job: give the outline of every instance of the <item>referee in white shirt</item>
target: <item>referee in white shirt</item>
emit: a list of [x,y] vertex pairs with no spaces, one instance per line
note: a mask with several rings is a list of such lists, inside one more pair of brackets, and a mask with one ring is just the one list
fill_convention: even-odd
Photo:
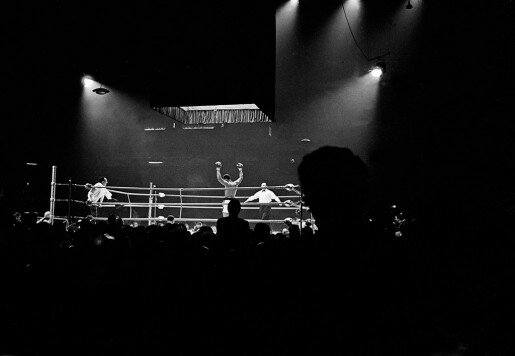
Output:
[[90,189],[87,196],[87,202],[91,204],[103,203],[104,197],[111,201],[112,197],[112,193],[107,190],[106,188],[108,181],[106,177],[100,177],[98,181],[93,185],[87,184],[86,187]]
[[91,214],[98,217],[98,207],[99,203],[103,203],[104,199],[112,200],[116,201],[116,199],[112,198],[112,193],[106,188],[108,181],[106,177],[100,177],[97,182],[93,185],[88,183],[84,186],[89,190],[87,196],[87,200],[86,205],[90,206]]
[[244,203],[258,199],[260,205],[259,212],[259,216],[261,220],[270,220],[271,207],[270,203],[274,200],[279,203],[281,203],[280,199],[271,190],[267,189],[267,184],[262,182],[261,186],[261,190],[256,193],[247,199]]

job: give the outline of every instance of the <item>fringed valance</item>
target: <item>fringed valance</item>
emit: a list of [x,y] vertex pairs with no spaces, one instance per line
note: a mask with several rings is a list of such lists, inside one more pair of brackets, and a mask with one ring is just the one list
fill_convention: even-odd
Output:
[[187,107],[186,110],[180,107],[153,107],[153,109],[177,121],[187,125],[210,124],[251,123],[256,123],[271,122],[268,116],[263,113],[259,108],[234,108],[239,106],[234,105],[231,107],[229,106],[224,108],[223,106],[218,107],[214,106],[207,109],[196,109],[191,107]]

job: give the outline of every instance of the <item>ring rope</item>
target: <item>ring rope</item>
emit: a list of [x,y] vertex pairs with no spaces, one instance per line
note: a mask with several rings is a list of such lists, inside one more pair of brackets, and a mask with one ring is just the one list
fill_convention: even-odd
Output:
[[[194,209],[192,208],[201,209],[220,209],[221,207],[220,205],[214,206],[192,205],[187,206],[178,204],[167,204],[145,203],[132,203],[130,204],[111,204],[93,205],[102,208],[115,208],[124,207],[147,208],[149,207],[162,209],[167,208],[183,208]],[[274,210],[296,210],[300,208],[298,206],[288,207],[283,207],[277,206]],[[257,210],[260,208],[257,206],[242,206],[241,210]],[[309,209],[307,207],[303,207],[304,211]]]
[[116,193],[120,194],[136,196],[141,196],[150,197],[150,196],[157,197],[161,195],[158,193],[151,193],[153,194],[147,193],[139,193],[127,192],[115,190],[109,188],[105,188],[107,189],[112,193]]
[[[158,193],[148,194],[150,193],[140,193],[128,192],[116,190],[110,188],[117,188],[109,186],[104,188],[108,189],[110,192],[115,193],[136,196],[144,196],[146,197],[151,196],[155,196],[162,197],[162,194]],[[205,198],[222,199],[225,197],[217,194],[216,196],[210,195],[200,195],[182,194],[182,197],[195,198]],[[297,198],[299,195],[278,195],[279,198]],[[181,194],[164,194],[164,197],[181,197]],[[72,186],[83,188],[86,186],[77,184],[72,184]],[[60,183],[56,183],[57,185],[64,186],[68,186],[68,184]],[[246,196],[238,196],[235,198],[249,198]],[[157,190],[162,189],[160,188],[156,188]],[[261,189],[260,187],[255,189]],[[147,190],[149,188],[144,188]],[[225,189],[224,187],[220,189]],[[274,187],[269,187],[272,188]],[[220,188],[215,188],[218,189]]]
[[[77,200],[70,200],[71,202],[75,203],[86,204],[86,202],[85,201]],[[56,202],[68,202],[69,200],[67,199],[55,199]]]
[[[95,203],[90,205],[101,207],[115,206],[124,207],[129,207],[132,205],[136,204],[140,207],[157,207],[161,206],[165,207],[172,206],[178,206],[176,207],[184,206],[184,207],[201,205],[202,206],[213,206],[220,207],[224,206],[220,203],[176,203],[154,202],[150,203],[142,202],[136,203],[114,202],[116,203],[111,202],[103,203]],[[296,207],[300,206],[300,203],[293,203],[289,204],[273,202],[268,203],[248,202],[246,203],[241,203],[242,207],[247,206],[262,206],[285,207]]]
[[[107,202],[109,203],[96,203],[97,207],[101,207],[109,205],[118,206],[123,206],[128,207],[133,204],[137,204],[140,206],[148,207],[169,206],[184,206],[184,207],[197,205],[222,207],[222,203],[164,203],[166,202],[158,203],[147,203],[143,202],[139,203],[127,203],[121,202],[113,203]],[[265,203],[250,202],[246,203],[242,203],[242,207],[245,206],[262,206],[262,205],[279,207],[283,206],[283,203],[275,203],[277,202]],[[94,205],[96,204],[91,204]]]
[[[186,188],[156,188],[155,189],[163,191],[175,191],[179,192],[184,191],[199,191],[220,190],[224,190],[228,188],[222,187],[216,187]],[[150,188],[140,187],[134,187],[112,186],[102,187],[111,190],[117,189],[132,190],[139,190],[148,191]],[[283,189],[290,190],[290,192],[292,188],[299,188],[298,184],[289,186],[285,185],[280,186],[267,186],[268,189]],[[258,190],[262,187],[236,187],[236,189],[241,190]],[[84,185],[76,184],[72,184],[72,186],[80,187],[85,188],[85,183]],[[61,186],[69,186],[69,184],[61,183],[56,183],[56,185]],[[123,192],[121,193],[125,194],[128,192]]]
[[[196,222],[200,221],[207,222],[217,222],[218,219],[214,218],[175,218],[173,222]],[[162,222],[166,221],[166,217],[156,217],[154,218],[120,218],[124,221],[155,221]],[[261,222],[266,223],[284,223],[284,220],[271,220],[249,219],[245,220],[251,223],[257,223]],[[109,219],[106,217],[93,217],[93,220],[107,221]],[[80,219],[85,219],[85,217],[75,216],[70,217],[77,220]],[[54,218],[62,220],[66,220],[66,218],[57,216]]]
[[[184,207],[182,208],[201,209],[215,209],[217,210],[221,208],[219,207],[205,206],[191,206],[189,207]],[[240,209],[245,210],[259,210],[259,207],[243,207]],[[289,208],[279,207],[275,209],[278,210],[296,210],[300,208]],[[170,206],[165,208],[175,208],[179,209],[180,208],[179,204],[178,206]],[[142,208],[146,206],[140,206],[136,205],[131,207],[138,207]],[[114,206],[102,206],[107,208],[110,207],[117,207],[113,205]],[[307,210],[307,207],[302,209]]]
[[[202,198],[215,199],[224,200],[224,196],[203,196],[193,195],[195,196],[188,195],[184,195],[181,197],[187,198]],[[110,190],[109,191],[113,193],[118,193],[122,194],[127,195],[128,201],[130,204],[130,198],[128,198],[132,195],[136,195],[132,193],[121,192]],[[278,196],[278,198],[286,199],[299,198],[299,196]],[[159,194],[155,194],[149,195],[151,194],[135,193],[139,196],[155,196],[160,197]],[[80,203],[85,203],[85,201],[78,200],[72,199],[71,202]],[[251,197],[249,196],[237,196],[234,198],[245,199]],[[57,199],[54,201],[64,202],[68,202],[68,199]],[[179,195],[165,195],[165,197],[180,197]]]

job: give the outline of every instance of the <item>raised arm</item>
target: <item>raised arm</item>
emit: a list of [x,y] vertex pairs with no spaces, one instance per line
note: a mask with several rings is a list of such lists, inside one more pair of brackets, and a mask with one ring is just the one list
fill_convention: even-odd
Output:
[[218,167],[217,166],[216,171],[217,179],[221,184],[225,186],[225,181],[223,180],[220,172],[220,168]]
[[225,186],[226,186],[225,182],[222,178],[220,171],[222,165],[221,162],[217,162],[215,163],[216,169],[216,176],[219,183]]
[[242,163],[238,163],[237,165],[239,172],[239,178],[235,181],[233,181],[237,184],[235,185],[239,185],[242,182],[243,178],[243,165]]

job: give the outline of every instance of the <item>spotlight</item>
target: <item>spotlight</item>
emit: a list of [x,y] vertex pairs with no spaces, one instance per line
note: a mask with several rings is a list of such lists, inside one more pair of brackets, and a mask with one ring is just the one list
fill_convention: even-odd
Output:
[[93,86],[95,82],[94,81],[90,76],[84,76],[82,79],[82,83],[84,87],[88,88]]
[[370,70],[371,75],[377,78],[381,77],[386,71],[386,64],[384,61],[380,61],[376,63],[376,65]]
[[381,69],[379,68],[376,68],[372,69],[370,73],[371,73],[371,75],[377,78],[381,77],[383,73]]
[[405,8],[408,9],[412,9],[413,7],[410,1],[411,0],[408,0],[408,1]]
[[110,92],[108,89],[101,87],[97,88],[92,90],[92,91],[97,94],[100,95],[104,95]]

